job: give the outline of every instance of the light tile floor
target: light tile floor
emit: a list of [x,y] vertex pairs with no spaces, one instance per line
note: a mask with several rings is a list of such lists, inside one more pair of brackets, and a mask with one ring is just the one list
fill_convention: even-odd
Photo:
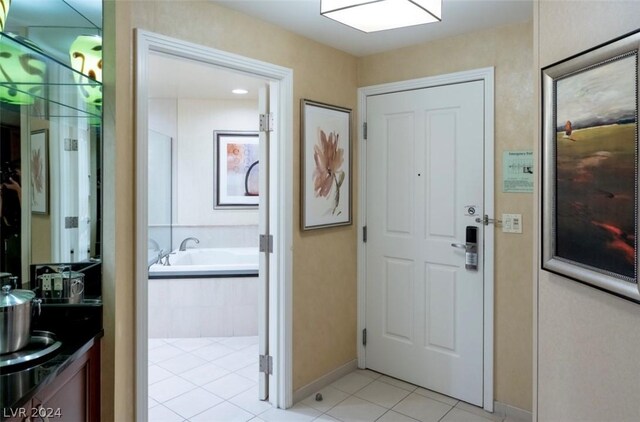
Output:
[[460,401],[368,370],[357,370],[319,391],[324,400],[316,402],[314,394],[287,410],[273,408],[269,403],[258,400],[258,367],[257,363],[258,347],[258,337],[149,339],[149,422],[175,421],[204,422],[248,421],[259,422],[305,422],[309,421],[328,422],[340,421],[345,422],[503,422],[502,418]]

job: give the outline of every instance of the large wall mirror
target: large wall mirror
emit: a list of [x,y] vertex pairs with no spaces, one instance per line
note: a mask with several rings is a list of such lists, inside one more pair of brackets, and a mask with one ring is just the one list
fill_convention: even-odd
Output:
[[102,62],[102,0],[0,0],[0,134],[0,278],[6,273],[19,277],[19,282],[26,285],[34,276],[34,264],[95,264],[101,257],[102,88],[101,82]]

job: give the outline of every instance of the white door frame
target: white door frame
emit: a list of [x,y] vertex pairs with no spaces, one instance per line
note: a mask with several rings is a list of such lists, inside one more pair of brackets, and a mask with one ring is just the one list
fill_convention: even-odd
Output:
[[[485,142],[484,149],[485,170],[484,187],[484,214],[494,219],[494,67],[479,69],[423,78],[358,88],[358,127],[363,128],[366,120],[368,96],[398,92],[480,80],[484,82],[484,105],[485,117],[484,138]],[[484,237],[484,296],[483,300],[484,316],[483,355],[483,395],[484,409],[493,413],[493,337],[494,303],[494,233],[493,226],[486,226]],[[366,244],[359,235],[357,264],[358,290],[358,314],[357,318],[358,330],[358,368],[365,368],[365,348],[362,343],[362,333],[366,323]],[[367,147],[363,129],[359,131],[359,149],[358,168],[359,176],[358,225],[361,230],[366,224],[366,206],[367,202],[366,191],[366,157]]]
[[274,237],[273,252],[269,275],[269,330],[270,354],[273,358],[273,379],[275,386],[270,392],[270,402],[281,409],[292,406],[293,391],[292,378],[292,264],[293,202],[293,71],[287,68],[142,30],[135,29],[136,46],[135,81],[136,102],[135,106],[136,172],[136,274],[136,387],[136,421],[146,421],[148,417],[147,397],[148,393],[147,347],[148,327],[147,249],[148,225],[147,203],[148,185],[148,61],[150,52],[161,53],[214,65],[270,80],[277,86],[278,110],[270,110],[276,115],[277,134],[272,143],[270,162],[276,179],[269,182],[273,185],[271,216],[276,225],[270,229]]

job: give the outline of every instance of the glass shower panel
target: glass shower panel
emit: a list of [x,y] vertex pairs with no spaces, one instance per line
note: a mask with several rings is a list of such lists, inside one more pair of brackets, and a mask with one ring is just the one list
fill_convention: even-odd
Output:
[[171,251],[172,240],[171,235],[172,213],[172,138],[159,132],[149,131],[148,159],[148,252],[149,264],[154,263],[160,254],[164,254]]

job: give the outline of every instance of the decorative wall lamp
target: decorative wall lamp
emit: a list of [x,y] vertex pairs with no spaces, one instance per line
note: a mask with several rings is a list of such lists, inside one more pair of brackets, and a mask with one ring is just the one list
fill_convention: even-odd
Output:
[[321,14],[324,16],[367,33],[372,32],[441,21],[441,13],[442,5],[441,0],[321,0]]
[[82,35],[77,37],[71,45],[69,50],[72,68],[78,72],[74,74],[75,82],[79,85],[79,89],[84,100],[88,103],[98,107],[102,106],[102,86],[101,82],[102,74],[102,38],[97,35]]
[[0,31],[4,31],[5,24],[11,3],[11,0],[0,0]]
[[3,33],[0,37],[0,101],[16,105],[28,105],[34,103],[34,97],[42,97],[44,93],[44,88],[47,65],[38,47],[26,38],[12,34],[8,35]]

